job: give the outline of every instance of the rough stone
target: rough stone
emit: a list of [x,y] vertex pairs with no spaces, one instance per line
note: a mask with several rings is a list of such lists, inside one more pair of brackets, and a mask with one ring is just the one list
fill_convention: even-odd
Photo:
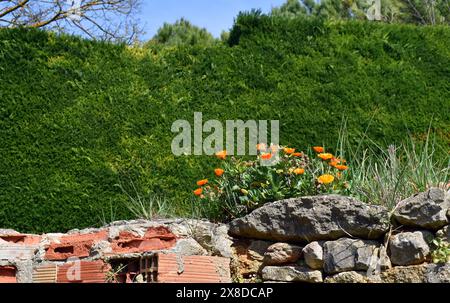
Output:
[[378,249],[379,251],[379,266],[381,270],[389,269],[392,268],[392,264],[388,255],[386,247],[383,245]]
[[186,237],[191,237],[194,239],[213,256],[219,256],[228,258],[232,257],[233,252],[231,247],[233,243],[232,239],[228,234],[228,226],[224,224],[217,224],[202,220],[194,220],[190,219],[175,223],[170,225],[170,228],[176,235]]
[[187,239],[182,239],[178,240],[176,245],[174,249],[173,248],[174,252],[183,256],[205,255],[208,255],[207,251],[196,241],[192,238],[185,238]]
[[110,242],[106,241],[100,241],[93,244],[90,251],[90,256],[95,259],[101,258],[102,257],[106,254],[110,254],[112,253],[112,249],[110,245]]
[[262,269],[262,279],[268,281],[296,282],[301,282],[318,283],[323,282],[322,273],[318,270],[312,270],[306,267],[302,266],[267,266]]
[[322,269],[323,267],[323,248],[320,242],[315,241],[306,245],[303,249],[303,254],[305,261],[305,262],[310,268],[315,269]]
[[447,225],[436,233],[436,237],[442,238],[445,241],[449,243],[450,243],[450,227]]
[[347,272],[343,272],[336,274],[335,275],[326,277],[324,281],[326,283],[367,283],[371,280],[367,278],[365,272],[349,271]]
[[299,260],[302,251],[302,247],[297,246],[286,243],[280,243],[276,243],[268,247],[267,251],[264,255],[264,264],[269,265],[277,265],[289,263],[293,263]]
[[396,266],[389,270],[385,271],[380,274],[381,281],[384,283],[423,283],[426,271],[426,267],[421,265],[416,266]]
[[233,261],[234,273],[237,277],[245,279],[251,278],[259,273],[260,273],[263,263],[264,259],[264,255],[267,250],[274,242],[270,242],[258,240],[253,241],[251,240],[237,240],[233,245],[234,254]]
[[267,240],[289,242],[309,242],[317,240],[332,240],[349,235],[365,239],[377,239],[384,235],[389,229],[389,216],[385,207],[366,204],[350,197],[335,195],[322,195],[289,199],[266,204],[244,217],[233,220],[230,224],[230,234],[235,236]]
[[450,264],[426,264],[407,266],[396,266],[388,270],[384,271],[380,273],[380,280],[375,282],[390,283],[450,283]]
[[334,241],[328,241],[324,243],[324,269],[326,273],[332,274],[345,271],[360,270],[365,270],[375,266],[378,259],[376,252],[376,248],[379,247],[379,243],[375,241],[344,238]]
[[449,223],[447,213],[450,208],[450,194],[445,191],[445,190],[437,188],[432,188],[424,192],[415,195],[400,202],[397,206],[393,214],[393,218],[401,225],[412,227],[418,227],[436,231]]
[[428,244],[434,236],[430,232],[424,231],[416,231],[414,232],[405,232],[401,233],[391,236],[389,243],[390,255],[391,262],[395,265],[414,265],[422,263],[425,261],[430,251]]
[[450,263],[446,263],[444,264],[430,264],[426,265],[427,269],[425,276],[425,282],[428,283],[450,283]]

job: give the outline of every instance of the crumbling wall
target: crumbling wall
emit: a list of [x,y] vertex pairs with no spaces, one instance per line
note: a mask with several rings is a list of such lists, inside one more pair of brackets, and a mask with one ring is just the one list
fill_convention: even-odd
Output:
[[151,221],[139,220],[116,222],[102,228],[96,229],[74,230],[64,234],[27,235],[10,230],[0,230],[0,283],[13,283],[17,282],[32,283],[64,283],[145,282],[149,283],[192,282],[231,282],[229,258],[216,253],[221,248],[209,247],[205,248],[192,237],[192,230],[201,225],[203,230],[197,233],[200,239],[207,237],[210,245],[212,239],[224,237],[223,241],[230,241],[229,236],[215,233],[211,228],[217,228],[217,225],[202,221],[188,220],[169,220]]
[[432,253],[436,248],[433,240],[439,238],[444,245],[449,244],[450,193],[438,188],[432,188],[399,203],[394,211],[390,212],[382,206],[369,205],[349,197],[329,195],[296,198],[269,203],[242,218],[235,219],[227,225],[198,220],[177,219],[148,221],[144,220],[120,221],[98,229],[73,230],[65,234],[28,235],[9,230],[0,230],[0,283],[30,282],[37,283],[160,283],[183,282],[189,283],[206,282],[216,283],[227,282],[290,282],[327,283],[418,282],[425,283],[450,282],[450,259],[442,260],[441,264],[432,263]]

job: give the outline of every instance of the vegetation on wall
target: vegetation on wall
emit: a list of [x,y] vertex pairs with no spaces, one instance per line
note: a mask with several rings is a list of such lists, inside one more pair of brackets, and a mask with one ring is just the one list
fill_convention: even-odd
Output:
[[170,149],[173,134],[170,130],[174,120],[185,119],[192,122],[194,111],[203,112],[203,119],[235,120],[280,120],[281,144],[304,149],[311,145],[321,145],[332,148],[337,140],[342,119],[346,116],[349,144],[363,134],[381,146],[403,141],[411,135],[417,140],[423,139],[430,125],[437,141],[437,154],[446,158],[450,141],[450,59],[450,29],[444,26],[424,27],[357,22],[340,22],[311,19],[261,16],[254,14],[240,14],[230,34],[227,44],[168,47],[130,48],[125,46],[84,40],[70,36],[59,36],[38,30],[4,29],[0,30],[0,210],[0,226],[31,232],[61,231],[100,224],[99,216],[113,208],[116,220],[131,217],[131,211],[124,205],[129,198],[126,193],[143,197],[154,195],[165,196],[177,215],[187,215],[193,210],[192,189],[202,172],[218,166],[218,160],[207,156],[173,156]]

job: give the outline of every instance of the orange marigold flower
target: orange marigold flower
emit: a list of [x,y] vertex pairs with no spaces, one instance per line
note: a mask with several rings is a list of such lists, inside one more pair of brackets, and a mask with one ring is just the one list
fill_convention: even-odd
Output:
[[347,170],[348,168],[348,166],[344,165],[335,165],[334,167],[339,170],[342,171]]
[[224,171],[224,170],[220,168],[216,168],[214,171],[215,175],[219,177],[221,177],[223,175]]
[[330,153],[321,153],[317,155],[319,156],[318,157],[322,159],[323,160],[329,160],[333,158],[333,155]]
[[225,159],[227,155],[227,151],[225,150],[221,151],[220,151],[216,153],[216,156],[220,159],[224,160]]
[[322,153],[324,152],[324,148],[320,146],[315,146],[314,145],[313,150],[318,153]]
[[318,179],[317,179],[319,183],[324,184],[328,184],[333,182],[334,180],[334,176],[327,174],[325,174],[320,176],[319,175]]
[[272,154],[270,153],[262,153],[261,155],[261,159],[266,160],[268,160],[272,158]]
[[300,152],[299,152],[292,153],[292,156],[297,157],[302,157],[303,155],[304,154]]
[[267,150],[266,149],[267,147],[265,143],[260,143],[256,145],[256,149],[259,151]]
[[208,179],[203,179],[198,181],[197,180],[197,185],[200,186],[202,186],[208,183]]
[[291,154],[295,152],[295,148],[287,148],[287,147],[283,149],[286,154]]
[[272,153],[277,153],[279,149],[279,146],[277,145],[272,145],[271,144],[270,149]]
[[301,175],[305,173],[305,170],[302,168],[297,168],[293,170],[294,174],[299,175]]
[[193,191],[194,193],[194,195],[198,196],[202,195],[203,189],[201,188],[199,188]]
[[332,158],[329,163],[330,166],[334,167],[339,164],[339,162],[336,158]]

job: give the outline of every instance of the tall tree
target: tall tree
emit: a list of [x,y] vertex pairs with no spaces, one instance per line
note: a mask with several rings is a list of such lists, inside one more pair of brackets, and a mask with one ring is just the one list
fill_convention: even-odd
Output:
[[421,24],[423,25],[430,24],[450,24],[450,0],[323,0],[319,1],[309,0],[287,0],[284,4],[279,7],[272,9],[271,14],[280,16],[293,17],[300,15],[309,15],[318,16],[329,19],[350,19],[375,20],[387,22],[395,22]]
[[178,20],[173,24],[166,23],[159,29],[157,33],[147,44],[148,45],[154,44],[175,45],[210,45],[216,41],[212,35],[204,28],[201,28],[192,24],[187,20],[183,18]]
[[316,13],[317,5],[314,0],[288,0],[279,7],[272,8],[271,14],[276,16],[289,17],[287,18],[295,17],[299,15],[312,15]]
[[414,23],[426,25],[427,24],[431,25],[440,24],[450,24],[450,0],[399,0],[402,4],[402,13],[400,17],[401,21],[410,23]]
[[81,32],[90,37],[105,40],[116,40],[130,42],[137,39],[137,36],[141,31],[136,17],[139,10],[140,0],[0,0],[0,26],[7,27],[28,27],[52,29],[60,32],[77,33]]

